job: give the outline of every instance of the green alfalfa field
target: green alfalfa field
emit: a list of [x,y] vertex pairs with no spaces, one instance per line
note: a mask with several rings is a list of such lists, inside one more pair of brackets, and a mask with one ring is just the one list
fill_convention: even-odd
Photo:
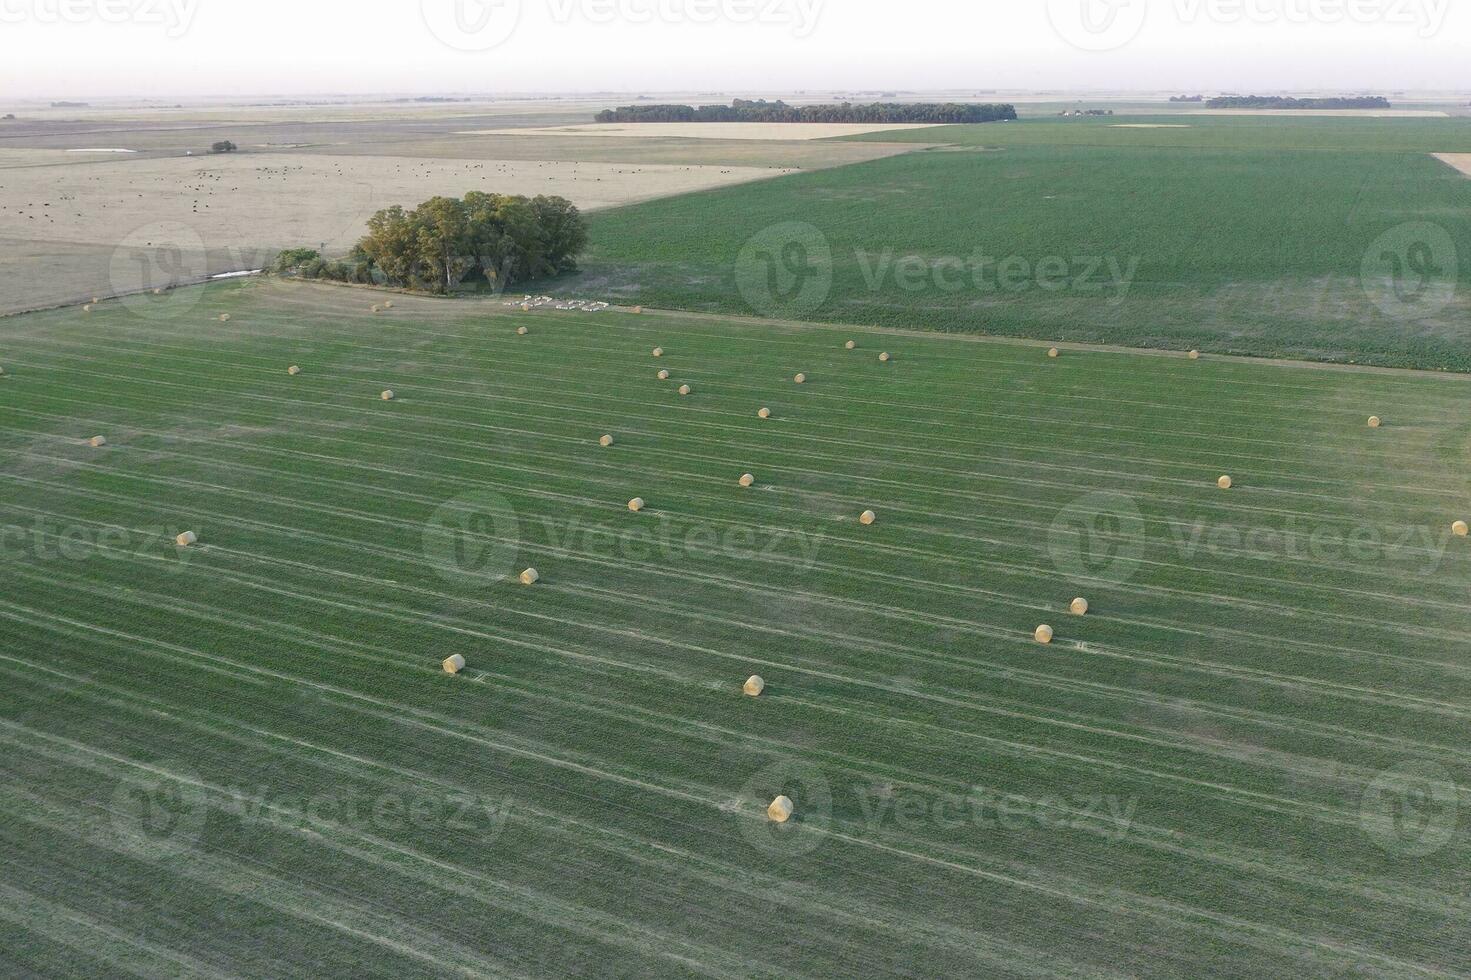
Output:
[[[1430,369],[1471,370],[1471,179],[1432,155],[1471,148],[1471,119],[1290,119],[1182,115],[1039,120],[870,134],[863,139],[914,142],[915,153],[615,209],[591,216],[593,247],[575,288],[644,305],[945,331]],[[763,264],[778,263],[769,286]]]
[[[10,970],[54,975],[282,974],[600,976],[1417,976],[1471,971],[1471,856],[1456,788],[1471,781],[1471,546],[1450,527],[1467,514],[1467,378],[1080,348],[922,333],[647,312],[565,313],[401,296],[376,316],[362,291],[262,280],[0,321],[0,636],[1,952]],[[794,800],[795,819],[777,828],[764,813],[779,793]],[[768,684],[760,699],[740,692],[753,673]]]

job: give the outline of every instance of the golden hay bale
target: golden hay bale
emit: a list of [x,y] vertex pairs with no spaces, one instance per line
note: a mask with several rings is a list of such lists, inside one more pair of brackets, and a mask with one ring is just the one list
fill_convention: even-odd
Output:
[[635,314],[643,314],[643,306],[636,306],[631,310]]
[[740,486],[744,488],[749,488],[753,486],[755,482],[755,477],[751,474],[748,473],[741,476],[738,481]]
[[82,309],[84,313],[90,314],[93,310],[93,305],[84,305]]
[[642,511],[646,505],[645,501],[641,498],[636,497],[629,501],[628,507],[631,512],[637,513]]
[[786,823],[794,813],[794,804],[787,796],[779,796],[768,806],[767,815],[770,820],[777,823]]
[[197,543],[198,537],[196,533],[192,531],[187,531],[178,535],[175,539],[176,544],[180,547],[187,547]]
[[754,675],[745,682],[743,689],[744,693],[751,697],[758,697],[764,692],[765,684],[764,679],[758,675]]
[[3,368],[4,367],[0,367],[0,376],[4,376],[5,372]]
[[1056,347],[1049,349],[1048,354],[1048,358],[1058,358],[1060,355],[1060,350]]
[[301,372],[301,368],[296,365],[292,365],[288,367],[288,375],[293,376],[298,376]]
[[856,342],[849,340],[845,345],[845,349],[850,351],[855,350],[857,346]]
[[1458,520],[1452,526],[1453,533],[1457,536],[1466,537],[1468,534],[1468,525],[1466,521]]
[[101,303],[101,299],[95,296],[91,299],[91,303],[94,305]]
[[540,580],[539,572],[534,568],[528,568],[521,573],[519,577],[520,583],[528,586],[537,584]]
[[161,288],[155,288],[152,292],[154,296],[159,296],[163,295],[164,290]]
[[107,439],[101,435],[92,437],[89,441],[89,445],[94,448],[101,448],[107,445]]
[[229,322],[231,319],[231,315],[228,313],[223,313],[219,315],[219,322]]
[[1188,355],[1190,359],[1194,360],[1198,360],[1201,356],[1199,350],[1191,350]]
[[370,309],[372,313],[376,314],[381,311],[381,307],[377,304],[373,304]]
[[1228,475],[1222,475],[1217,482],[1218,488],[1225,490],[1231,489],[1234,484],[1232,478]]
[[391,309],[394,307],[394,303],[391,301],[385,301],[383,305],[385,309]]
[[771,418],[772,414],[771,409],[763,407],[758,412],[758,417],[764,420]]
[[614,445],[614,437],[609,434],[602,436],[599,441],[601,446],[605,448],[610,447]]
[[1054,632],[1051,626],[1043,624],[1037,628],[1034,635],[1037,642],[1044,644],[1049,644],[1053,641]]
[[528,327],[522,326],[517,328],[516,333],[519,336],[525,336],[529,334]]
[[1371,416],[1368,420],[1368,426],[1371,428],[1379,428],[1382,424],[1382,420],[1377,416]]
[[871,526],[876,522],[877,516],[875,512],[871,510],[866,510],[859,518],[861,524],[865,526]]
[[689,396],[692,392],[692,388],[687,384],[682,386],[678,389],[678,393],[682,396]]
[[892,357],[889,353],[885,352],[879,355],[879,360],[883,363],[887,363],[891,361]]
[[1073,600],[1070,607],[1070,611],[1075,615],[1081,616],[1085,615],[1089,612],[1090,606],[1087,599],[1080,597]]
[[383,401],[391,401],[395,399],[397,394],[392,390],[384,390],[380,396]]
[[670,372],[667,370],[660,370],[657,374],[658,380],[665,381],[669,380],[670,376]]
[[664,350],[660,347],[655,347],[652,352],[652,356],[656,358],[660,358],[664,356]]
[[531,312],[531,306],[527,303],[523,303],[520,308],[524,312]]
[[799,373],[795,376],[794,380],[796,384],[805,384],[807,380],[807,376],[803,373]]
[[442,664],[444,672],[453,675],[457,674],[466,669],[466,661],[462,655],[456,654],[446,659]]

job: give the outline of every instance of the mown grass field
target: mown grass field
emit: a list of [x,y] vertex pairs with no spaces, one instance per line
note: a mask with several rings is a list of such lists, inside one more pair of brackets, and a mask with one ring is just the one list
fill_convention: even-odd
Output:
[[[782,976],[1432,976],[1471,972],[1471,848],[1455,787],[1471,781],[1471,547],[1449,527],[1468,513],[1466,379],[1073,349],[1050,361],[1040,347],[996,340],[650,314],[509,313],[503,307],[406,298],[375,318],[363,292],[265,281],[169,295],[176,319],[140,317],[118,303],[0,320],[0,634],[1,956],[17,974]],[[773,829],[763,809],[780,792],[796,801],[795,822]],[[769,684],[760,700],[739,692],[753,672]],[[438,665],[458,652],[470,668],[451,678]],[[510,579],[528,565],[543,575],[534,588]],[[1057,629],[1050,647],[1031,638],[1040,622]],[[201,541],[181,552],[171,538],[187,528]]]
[[[576,287],[664,307],[949,331],[1469,371],[1467,324],[1471,317],[1471,180],[1428,154],[1471,142],[1471,126],[1461,120],[1220,120],[1178,115],[1191,129],[1119,129],[1110,121],[1055,121],[909,131],[898,135],[924,142],[954,141],[954,146],[612,210],[591,217],[592,251]],[[741,287],[754,248],[774,256],[776,280],[827,276],[831,287],[794,309],[755,302]],[[1428,225],[1437,237],[1422,263],[1411,250]],[[783,234],[800,237],[801,252],[784,251]]]

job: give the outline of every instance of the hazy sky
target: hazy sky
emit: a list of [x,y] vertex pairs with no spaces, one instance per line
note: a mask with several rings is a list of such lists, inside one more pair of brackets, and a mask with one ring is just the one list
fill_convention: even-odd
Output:
[[1019,88],[1233,90],[1298,89],[1436,90],[1471,88],[1471,0],[535,0],[67,0],[0,0],[0,97],[190,96],[303,93],[701,90]]

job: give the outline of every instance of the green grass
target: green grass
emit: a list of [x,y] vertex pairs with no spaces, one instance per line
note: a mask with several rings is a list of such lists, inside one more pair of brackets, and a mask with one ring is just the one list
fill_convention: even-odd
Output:
[[[616,295],[644,305],[727,313],[757,313],[913,328],[1470,371],[1471,181],[1425,154],[1095,146],[1019,146],[997,151],[930,151],[633,206],[590,216],[593,248],[573,289]],[[810,225],[831,251],[831,288],[820,304],[791,308],[752,301],[738,286],[742,243],[793,220]],[[1421,223],[1437,225],[1452,244],[1434,250],[1438,280],[1457,292],[1448,304],[1418,309],[1414,318],[1395,317],[1374,303],[1362,277],[1366,257],[1378,262],[1386,232]],[[794,268],[824,269],[811,250],[789,262]],[[901,277],[906,267],[919,277],[911,283]]]
[[[495,306],[399,297],[392,313],[370,317],[365,294],[320,286],[235,282],[176,320],[141,319],[115,302],[0,322],[1,678],[1,950],[10,969],[52,975],[143,973],[827,976],[912,975],[1327,976],[1471,971],[1471,846],[1438,797],[1399,828],[1384,821],[1381,773],[1411,762],[1465,786],[1471,757],[1471,552],[1448,526],[1468,513],[1465,379],[1076,350],[1050,361],[1038,347],[1001,341],[664,315],[511,314]],[[1009,797],[1006,823],[975,824],[960,799]],[[761,812],[779,791],[795,798],[798,821],[772,835]],[[175,822],[139,823],[139,801],[172,793]],[[451,827],[463,798],[506,808]],[[760,701],[738,693],[751,672],[768,680]],[[471,666],[455,679],[437,665],[455,652]],[[530,564],[544,577],[534,589],[508,578]],[[201,544],[180,554],[169,539],[187,527]],[[1042,621],[1058,630],[1051,647],[1030,639]],[[1086,619],[1065,612],[1074,595],[1093,601]],[[360,816],[322,801],[355,798]]]
[[[1276,151],[1314,150],[1356,154],[1378,152],[1397,154],[1471,152],[1471,118],[1371,118],[1363,117],[1209,116],[1139,112],[1106,117],[1069,118],[1026,117],[1016,122],[869,133],[840,139],[848,141],[901,142],[1002,147],[1043,146],[1095,146]],[[1143,129],[1123,128],[1130,124],[1165,124],[1172,128]]]

